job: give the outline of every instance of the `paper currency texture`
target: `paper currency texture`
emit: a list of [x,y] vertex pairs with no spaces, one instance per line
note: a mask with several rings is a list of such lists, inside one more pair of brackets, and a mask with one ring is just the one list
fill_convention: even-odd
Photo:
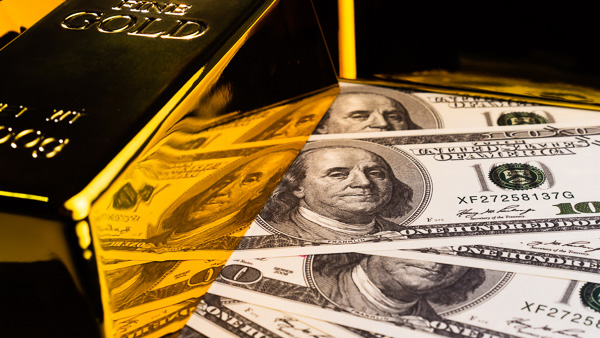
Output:
[[234,261],[225,267],[219,280],[211,289],[212,293],[245,301],[253,301],[269,307],[392,336],[402,336],[407,328],[414,330],[443,336],[468,337],[517,337],[528,336],[561,337],[593,337],[598,334],[600,317],[595,309],[596,300],[592,295],[597,284],[517,274],[507,272],[414,260],[352,253]]
[[355,136],[329,135],[311,139],[289,170],[247,235],[240,243],[236,255],[284,255],[347,249],[351,247],[372,250],[430,246],[424,243],[454,244],[458,238],[463,243],[484,244],[491,240],[496,243],[534,234],[547,238],[568,235],[597,228],[595,193],[586,182],[593,182],[594,169],[588,164],[595,159],[596,143],[593,128],[519,127],[482,132],[430,133],[406,132],[402,134],[363,134]]
[[531,124],[592,122],[598,120],[600,116],[596,111],[544,105],[523,101],[510,101],[474,96],[462,96],[412,90],[350,82],[340,82],[341,92],[315,130],[315,134],[330,134],[368,132],[378,132],[406,130],[471,128]]

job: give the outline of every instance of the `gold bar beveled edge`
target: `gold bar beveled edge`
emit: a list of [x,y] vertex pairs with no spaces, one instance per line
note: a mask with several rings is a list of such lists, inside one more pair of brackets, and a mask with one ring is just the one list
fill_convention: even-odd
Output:
[[[243,27],[244,31],[220,58],[205,75],[206,65],[196,72],[140,131],[132,139],[109,163],[104,169],[102,169],[82,191],[72,197],[64,203],[65,209],[71,212],[71,216],[74,221],[82,220],[88,216],[92,205],[93,201],[98,198],[103,191],[107,189],[114,180],[136,154],[141,147],[151,138],[154,133],[160,126],[163,121],[167,119],[169,115],[185,98],[190,90],[203,85],[204,80],[198,81],[204,74],[204,79],[219,68],[221,64],[228,61],[241,47],[247,39],[253,28],[279,0],[271,0],[267,5],[263,5],[259,12],[248,27]],[[223,48],[227,48],[227,42]]]

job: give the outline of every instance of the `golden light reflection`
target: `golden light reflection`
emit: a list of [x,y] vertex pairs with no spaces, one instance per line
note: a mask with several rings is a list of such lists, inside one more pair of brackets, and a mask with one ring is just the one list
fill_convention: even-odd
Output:
[[64,0],[3,0],[0,4],[0,37],[10,31],[20,32],[21,27],[28,28],[43,17],[60,4],[64,2]]
[[15,198],[32,200],[44,202],[48,202],[50,198],[43,196],[36,195],[21,193],[4,191],[0,191],[0,196],[10,197]]
[[[142,318],[159,307],[168,308],[187,299],[202,297],[263,205],[337,94],[337,87],[323,92],[244,114],[230,122],[206,129],[194,130],[194,126],[205,126],[193,117],[184,118],[165,133],[163,139],[128,166],[123,172],[93,205],[90,214],[93,241],[99,260],[98,266],[106,319],[105,328],[108,338],[119,329],[122,319],[137,315]],[[168,325],[184,326],[185,319]],[[140,328],[148,323],[139,320]]]
[[347,79],[356,79],[357,75],[356,56],[355,33],[355,25],[354,0],[338,0],[339,26],[339,41],[340,77]]

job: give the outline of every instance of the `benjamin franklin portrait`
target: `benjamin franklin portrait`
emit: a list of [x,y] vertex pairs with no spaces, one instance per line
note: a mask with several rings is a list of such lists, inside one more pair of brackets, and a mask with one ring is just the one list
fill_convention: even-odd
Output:
[[442,319],[436,309],[466,302],[477,288],[483,285],[487,277],[486,270],[461,266],[392,257],[351,253],[343,254],[317,255],[313,257],[311,269],[313,273],[312,279],[319,291],[337,307],[361,315],[373,315],[392,318],[398,318],[408,316],[429,321]]
[[409,94],[389,88],[365,85],[342,83],[341,92],[323,117],[315,130],[314,134],[333,134],[367,132],[397,131],[402,130],[433,129],[441,127],[441,121],[434,110],[418,98]]
[[423,204],[423,192],[427,185],[418,167],[402,154],[386,149],[385,155],[388,159],[378,153],[381,147],[372,145],[368,147],[360,142],[320,141],[306,146],[290,167],[271,197],[260,212],[260,216],[271,230],[292,237],[311,241],[359,239],[369,235],[379,235],[393,233],[406,228],[403,223],[410,215],[414,216]]
[[240,231],[249,225],[271,193],[285,169],[297,153],[297,147],[290,145],[273,147],[245,157],[229,165],[208,179],[201,181],[180,197],[180,201],[173,204],[162,217],[158,225],[149,229],[150,241],[159,246],[167,244],[181,246],[195,245],[213,240]]

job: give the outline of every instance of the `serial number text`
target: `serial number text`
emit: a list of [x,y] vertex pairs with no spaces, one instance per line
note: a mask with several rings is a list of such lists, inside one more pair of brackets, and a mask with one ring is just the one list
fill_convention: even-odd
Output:
[[526,312],[531,313],[542,315],[549,317],[555,318],[573,323],[579,324],[592,327],[600,328],[600,320],[595,318],[594,316],[586,316],[586,315],[559,308],[533,302],[525,301],[525,305],[521,310]]
[[525,193],[503,194],[480,195],[462,196],[457,196],[458,204],[492,203],[500,203],[504,202],[509,203],[523,201],[555,200],[560,198],[573,199],[574,195],[569,191],[564,191],[562,192]]

